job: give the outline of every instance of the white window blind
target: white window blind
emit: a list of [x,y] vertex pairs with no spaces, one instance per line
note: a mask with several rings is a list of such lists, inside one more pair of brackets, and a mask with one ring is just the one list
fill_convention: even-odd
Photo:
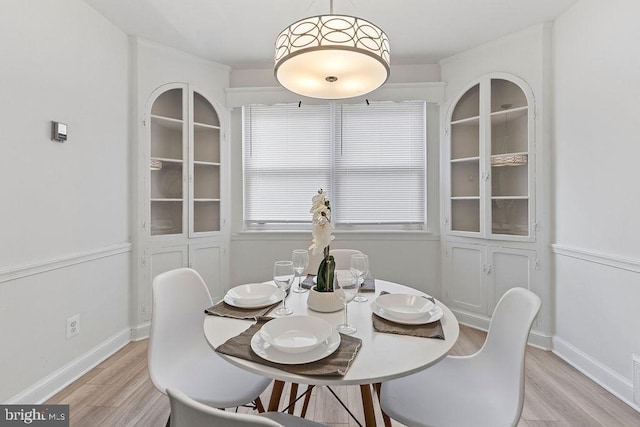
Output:
[[244,211],[245,221],[251,223],[287,223],[310,222],[311,199],[320,187],[331,193],[331,110],[329,105],[306,105],[288,104],[268,106],[251,106],[243,108],[244,172]]
[[425,224],[425,127],[426,121],[425,102],[402,102],[401,103],[379,102],[369,104],[342,105],[337,112],[337,135],[335,147],[335,188],[333,198],[336,208],[332,215],[336,223],[353,224]]
[[320,187],[330,195],[333,219],[337,225],[408,224],[425,224],[425,196],[426,105],[422,100],[402,103],[380,102],[359,105],[296,105],[252,106],[243,108],[244,190],[244,208],[245,222],[249,224],[288,223],[309,223],[311,198]]

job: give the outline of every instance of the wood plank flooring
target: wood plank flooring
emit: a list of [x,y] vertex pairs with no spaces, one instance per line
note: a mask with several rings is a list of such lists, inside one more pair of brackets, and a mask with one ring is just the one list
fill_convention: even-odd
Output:
[[[47,402],[53,404],[62,403],[70,405],[70,426],[100,427],[105,426],[164,426],[169,414],[169,400],[155,389],[149,378],[146,360],[147,340],[131,343],[53,397]],[[529,347],[526,362],[526,394],[523,415],[517,427],[617,427],[640,427],[640,414],[550,352]],[[344,427],[353,427],[357,426],[326,388],[315,387],[306,417],[331,426]],[[462,326],[460,337],[452,353],[458,355],[474,353],[482,344],[486,336],[484,332]],[[334,387],[335,392],[348,406],[359,420],[363,420],[359,387]],[[376,407],[376,415],[379,425],[383,425],[380,409]],[[268,402],[269,393],[269,389],[261,396],[264,403]],[[239,408],[243,412],[252,412],[251,408]],[[302,405],[301,400],[296,407],[297,415]],[[305,386],[300,386],[299,393],[303,391]],[[393,421],[394,427],[402,425]],[[288,385],[285,389],[285,396],[288,392]]]

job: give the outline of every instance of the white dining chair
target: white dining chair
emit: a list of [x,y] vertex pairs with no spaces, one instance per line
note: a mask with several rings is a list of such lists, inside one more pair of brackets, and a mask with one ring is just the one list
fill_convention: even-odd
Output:
[[268,427],[319,427],[324,425],[309,420],[278,412],[270,412],[257,415],[232,412],[210,407],[190,398],[179,389],[169,388],[165,391],[169,397],[171,414],[170,427],[210,427],[214,426],[235,427],[261,426]]
[[248,372],[234,366],[223,359],[208,346],[203,333],[204,310],[213,305],[210,294],[201,276],[193,269],[181,268],[160,274],[153,279],[153,308],[148,353],[148,366],[151,379],[156,388],[163,393],[170,387],[178,388],[199,402],[217,408],[235,407],[255,401],[258,408],[263,408],[258,396],[270,385],[271,380]]
[[512,288],[505,293],[499,301],[494,311],[485,343],[479,351],[470,356],[449,356],[430,368],[412,375],[383,383],[381,389],[380,402],[382,410],[390,417],[408,426],[454,427],[497,427],[516,426],[521,415],[524,399],[524,371],[527,340],[534,320],[541,306],[541,299],[531,291],[521,288]]
[[[351,255],[356,254],[361,254],[362,252],[358,250],[352,249],[331,249],[330,253],[334,258],[336,265],[336,269],[345,270],[350,270],[350,265]],[[316,274],[323,256],[321,252],[320,254],[316,255],[311,255],[310,258],[309,266],[307,270],[310,274]]]

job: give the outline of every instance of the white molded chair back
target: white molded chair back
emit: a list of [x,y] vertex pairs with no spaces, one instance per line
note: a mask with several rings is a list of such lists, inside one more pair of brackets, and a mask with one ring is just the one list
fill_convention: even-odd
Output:
[[170,400],[171,412],[170,427],[210,427],[214,426],[235,427],[259,426],[272,427],[283,427],[280,423],[257,415],[237,413],[214,408],[200,403],[190,398],[178,389],[167,388],[166,392]]
[[[336,269],[345,270],[350,270],[350,265],[351,255],[356,254],[361,254],[362,252],[358,250],[352,249],[331,249],[330,253],[334,258],[336,265]],[[321,252],[319,255],[310,255],[310,262],[308,267],[307,272],[311,274],[316,274],[323,256]]]
[[166,392],[170,399],[171,411],[170,427],[210,427],[214,426],[229,427],[248,427],[252,426],[275,427],[321,427],[325,425],[288,414],[277,412],[269,412],[258,415],[237,413],[218,409],[202,404],[192,399],[178,389],[168,388]]
[[383,383],[381,391],[381,407],[387,415],[409,426],[467,427],[498,427],[517,426],[524,402],[524,372],[527,340],[534,320],[541,306],[541,299],[531,291],[521,288],[512,288],[507,291],[499,301],[494,311],[485,343],[477,353],[467,356],[449,356],[430,368],[409,376]]
[[153,279],[153,294],[152,317],[148,354],[148,365],[151,379],[158,390],[162,391],[171,386],[175,386],[171,381],[174,373],[172,368],[184,364],[188,358],[196,354],[208,353],[213,356],[213,351],[205,342],[203,332],[204,310],[213,305],[212,298],[201,276],[194,270],[186,268],[180,268],[160,274]]
[[330,254],[334,257],[336,269],[343,270],[349,270],[351,263],[351,256],[354,254],[362,254],[362,252],[358,250],[350,249],[335,249],[330,251]]
[[218,355],[207,343],[203,332],[204,310],[214,304],[204,281],[196,271],[188,268],[181,268],[160,274],[153,279],[153,308],[148,353],[148,365],[150,376],[156,388],[163,393],[170,387],[181,389],[192,398],[202,403],[221,408],[238,406],[256,400],[272,380],[248,372],[234,366]]

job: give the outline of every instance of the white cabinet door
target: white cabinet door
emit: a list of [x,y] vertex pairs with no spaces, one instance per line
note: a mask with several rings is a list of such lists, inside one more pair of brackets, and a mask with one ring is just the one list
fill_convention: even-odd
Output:
[[486,312],[486,296],[483,271],[486,267],[485,262],[485,249],[482,245],[464,244],[456,244],[447,244],[445,256],[444,287],[447,291],[447,301],[457,307],[473,312],[482,313]]
[[142,298],[143,300],[142,312],[144,321],[151,320],[152,300],[152,283],[155,276],[164,272],[179,268],[186,267],[188,260],[188,254],[185,246],[173,246],[171,247],[152,247],[147,250],[145,258],[147,276],[148,280],[144,281],[150,285],[143,290]]
[[226,272],[223,266],[226,264],[224,260],[225,252],[224,248],[218,243],[213,243],[192,244],[189,245],[189,266],[198,272],[205,282],[214,301],[221,299],[224,295],[226,291],[225,282]]
[[489,302],[487,314],[492,314],[497,302],[508,289],[515,287],[520,287],[531,289],[531,285],[535,275],[535,263],[536,255],[535,251],[522,250],[510,248],[505,248],[487,247],[487,271]]

